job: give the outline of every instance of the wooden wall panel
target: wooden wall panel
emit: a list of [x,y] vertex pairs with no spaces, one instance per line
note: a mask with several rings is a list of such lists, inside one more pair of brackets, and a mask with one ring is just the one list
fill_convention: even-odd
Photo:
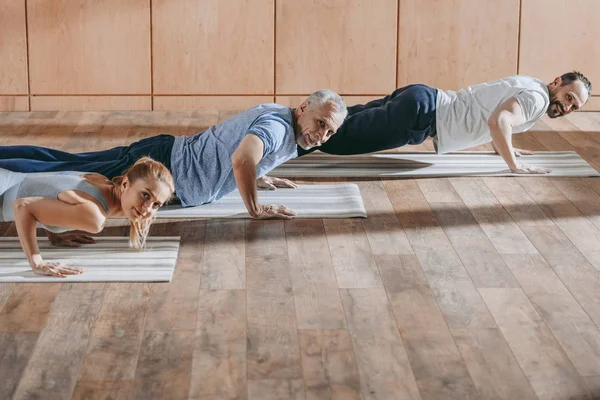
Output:
[[[276,102],[283,105],[294,108],[301,104],[309,95],[305,95],[303,96],[276,96]],[[358,104],[364,104],[372,100],[380,98],[385,96],[342,96],[347,106],[350,106]]]
[[[591,96],[585,106],[582,109],[582,111],[600,111],[600,96]],[[600,85],[600,82],[597,84]]]
[[77,0],[28,0],[28,21],[31,94],[151,94],[150,68],[150,0],[111,0],[99,1]]
[[274,103],[274,96],[154,96],[154,110],[244,110],[253,106],[264,103]]
[[27,96],[0,96],[0,111],[29,111],[29,104]]
[[26,34],[25,0],[2,0],[0,3],[0,94],[27,94],[28,90]]
[[151,110],[151,96],[33,96],[31,99],[31,111],[79,110],[107,111],[116,110]]
[[274,0],[153,0],[153,22],[154,94],[273,94],[274,88]]
[[397,0],[332,0],[328,1],[316,0],[278,0],[276,14],[276,70],[277,94],[289,95],[309,93],[322,88],[329,88],[341,94],[378,94],[392,92],[395,86],[395,64],[397,27]]
[[524,74],[533,75],[547,82],[551,82],[555,77],[575,69],[579,70],[589,78],[596,87],[600,87],[600,1],[596,0],[523,0],[521,30],[521,48],[519,72]]
[[517,69],[519,15],[519,0],[399,0],[398,81],[398,86],[416,83],[423,83],[436,87],[455,90],[467,86],[516,74]]

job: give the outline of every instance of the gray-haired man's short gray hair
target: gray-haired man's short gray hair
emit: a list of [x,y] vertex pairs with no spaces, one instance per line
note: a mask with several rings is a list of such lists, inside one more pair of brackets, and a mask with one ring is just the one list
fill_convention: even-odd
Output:
[[321,108],[328,103],[331,104],[335,111],[340,117],[342,122],[346,117],[348,113],[347,107],[342,97],[335,92],[327,89],[321,89],[311,94],[307,99],[310,107],[314,107]]

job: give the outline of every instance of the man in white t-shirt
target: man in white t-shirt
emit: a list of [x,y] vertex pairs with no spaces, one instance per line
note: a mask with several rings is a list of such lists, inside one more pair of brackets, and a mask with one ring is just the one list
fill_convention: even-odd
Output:
[[[556,78],[549,85],[538,79],[522,75],[514,76],[476,85],[457,91],[445,91],[422,85],[411,85],[396,90],[390,95],[363,105],[348,107],[348,117],[333,138],[318,148],[325,153],[342,155],[370,153],[423,142],[427,137],[433,137],[438,155],[466,149],[491,142],[497,153],[503,157],[512,172],[528,174],[535,173],[549,173],[549,169],[518,163],[515,157],[532,152],[512,148],[511,135],[529,130],[538,119],[546,113],[551,118],[563,116],[580,109],[587,101],[591,94],[592,86],[589,80],[579,72],[573,71]],[[299,155],[310,153],[299,148]]]

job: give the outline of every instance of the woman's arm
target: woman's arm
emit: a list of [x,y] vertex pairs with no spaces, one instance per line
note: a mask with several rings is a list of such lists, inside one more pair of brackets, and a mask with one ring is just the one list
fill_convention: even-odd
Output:
[[65,277],[69,274],[78,274],[83,272],[80,268],[73,268],[54,263],[45,262],[40,253],[36,236],[36,222],[48,225],[59,226],[70,229],[77,229],[90,231],[95,233],[101,230],[105,219],[96,205],[92,203],[86,203],[71,205],[59,200],[42,198],[24,198],[13,201],[16,228],[23,249],[34,272],[38,274]]

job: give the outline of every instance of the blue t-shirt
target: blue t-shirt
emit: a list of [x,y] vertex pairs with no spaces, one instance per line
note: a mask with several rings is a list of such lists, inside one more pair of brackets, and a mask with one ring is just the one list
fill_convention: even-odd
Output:
[[171,154],[171,169],[175,182],[176,194],[183,206],[195,206],[215,201],[236,189],[231,157],[246,134],[254,134],[264,142],[264,155],[256,167],[258,177],[262,176],[286,161],[298,156],[293,125],[293,109],[276,104],[262,104],[249,109],[200,133],[193,136],[176,137]]

